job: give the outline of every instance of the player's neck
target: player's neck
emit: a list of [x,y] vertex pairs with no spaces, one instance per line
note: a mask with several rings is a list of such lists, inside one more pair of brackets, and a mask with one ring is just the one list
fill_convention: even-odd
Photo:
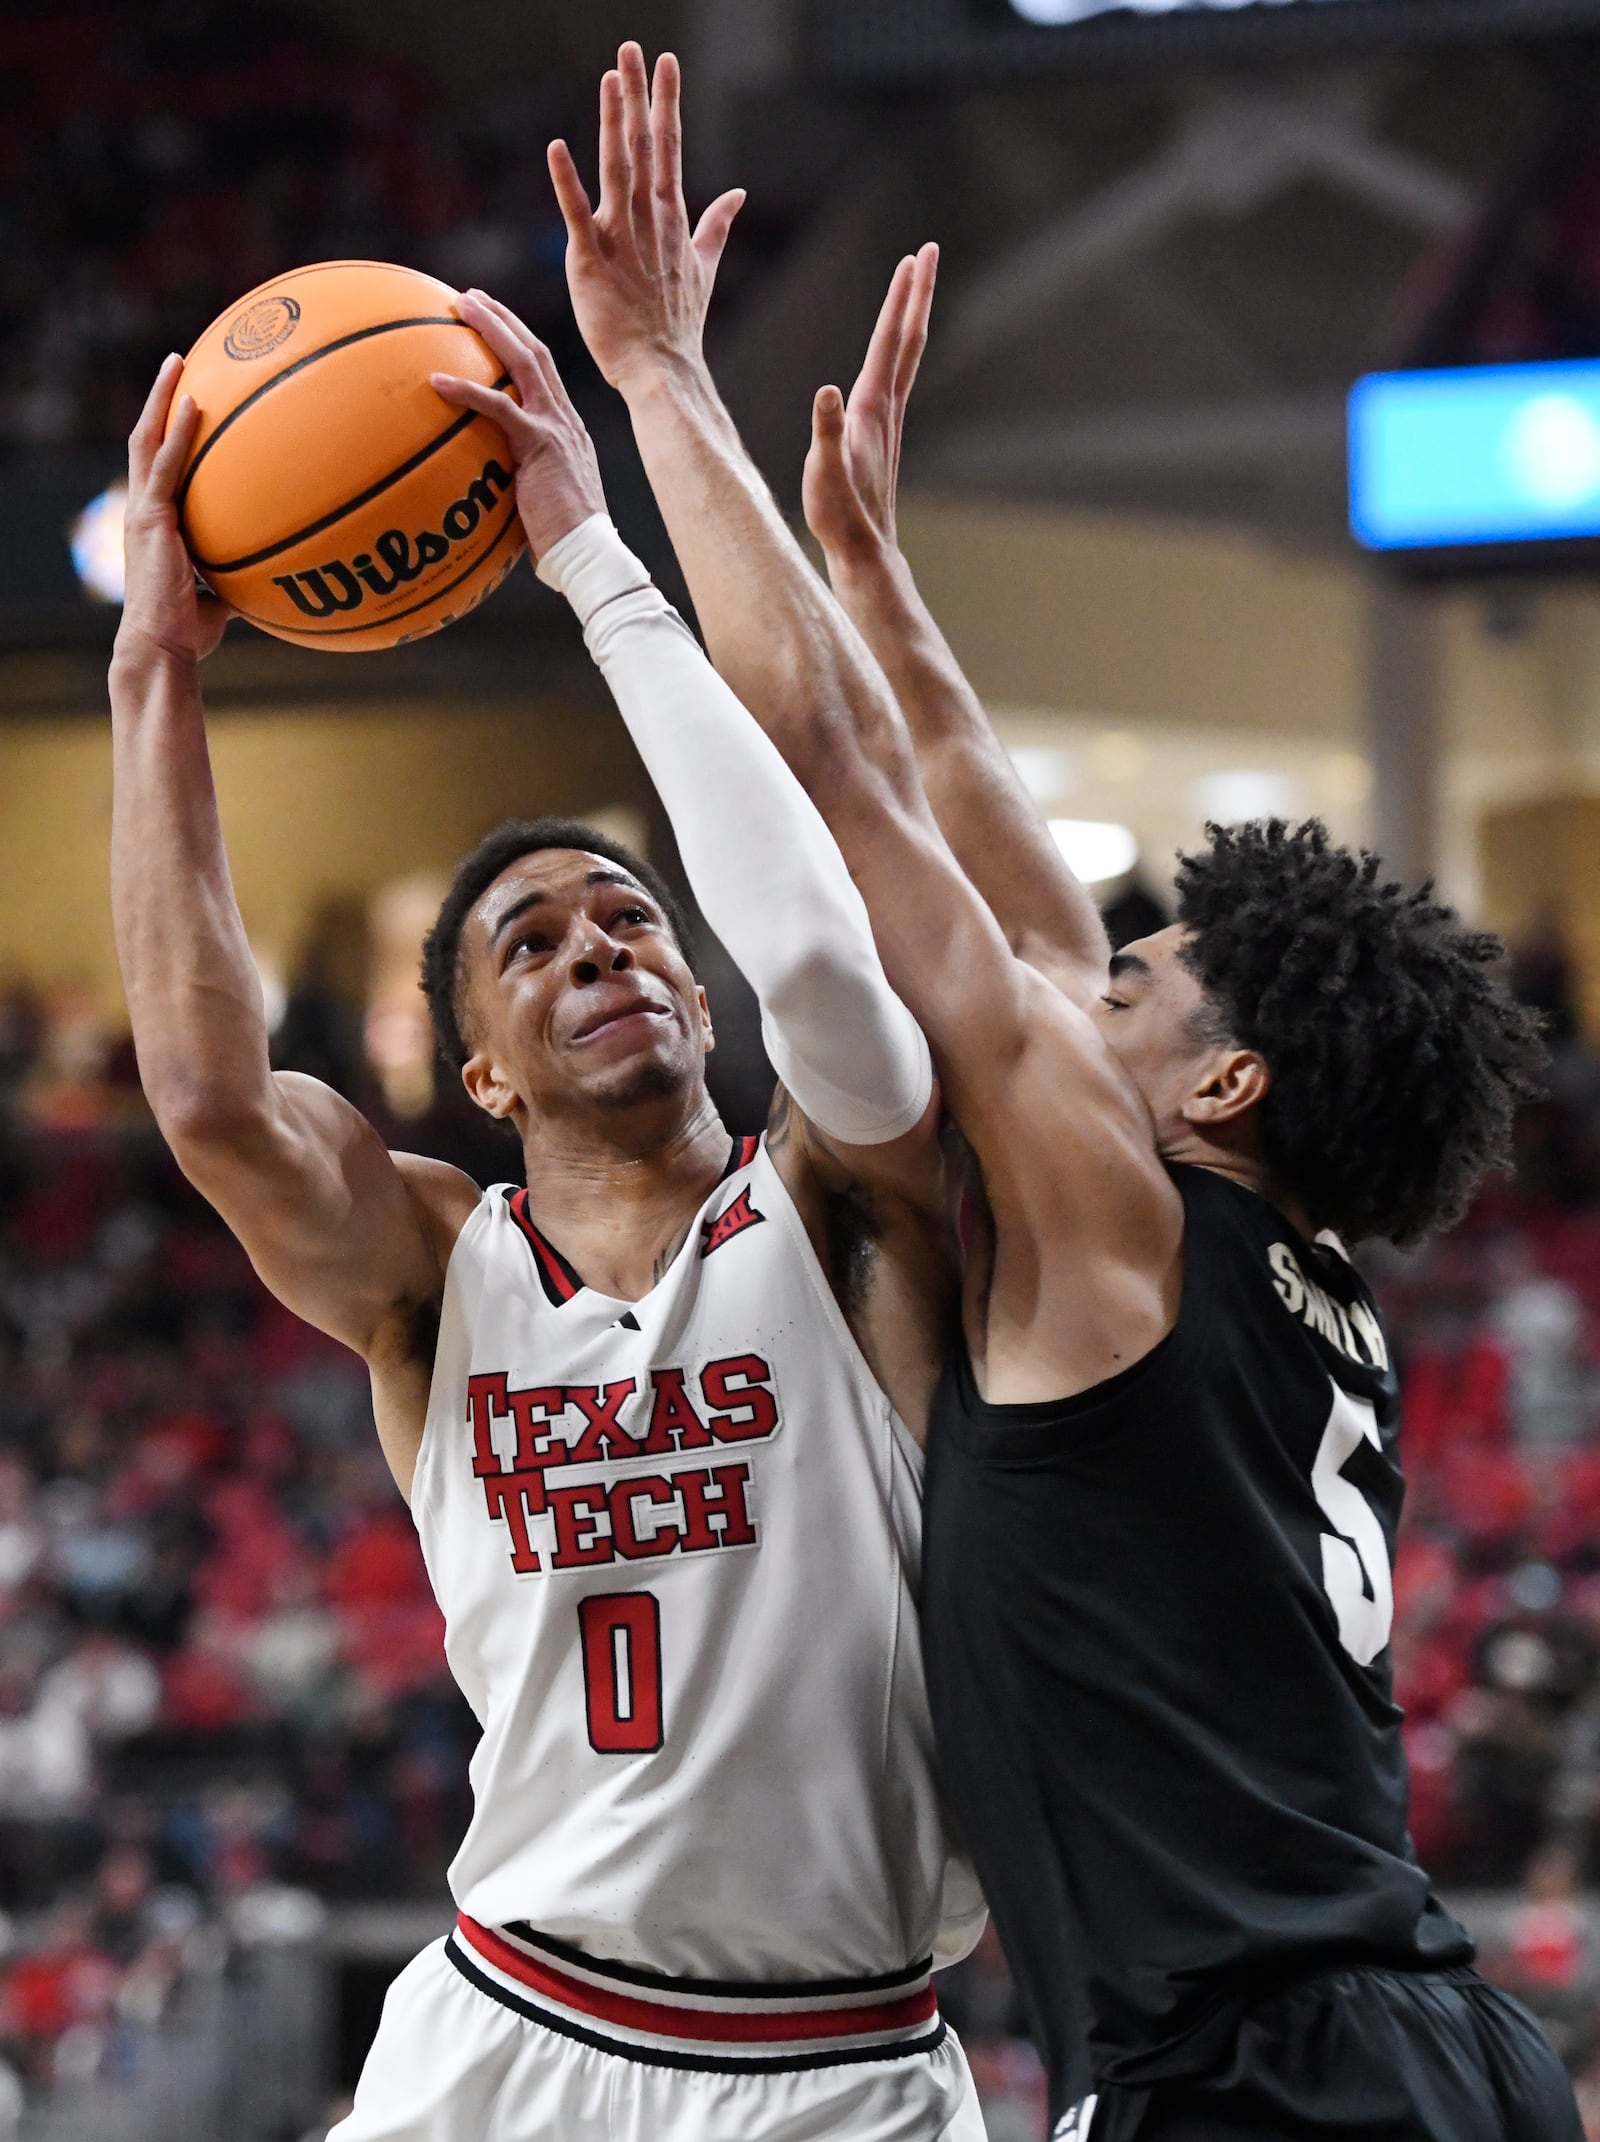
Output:
[[703,1090],[692,1107],[653,1121],[629,1110],[614,1120],[546,1121],[530,1127],[524,1138],[529,1213],[537,1226],[573,1265],[588,1286],[619,1299],[638,1300],[658,1281],[704,1200],[728,1164],[730,1136]]
[[1318,1226],[1301,1200],[1275,1179],[1262,1154],[1251,1144],[1237,1144],[1187,1131],[1163,1147],[1162,1157],[1170,1165],[1201,1166],[1243,1186],[1273,1205],[1308,1241],[1315,1238]]

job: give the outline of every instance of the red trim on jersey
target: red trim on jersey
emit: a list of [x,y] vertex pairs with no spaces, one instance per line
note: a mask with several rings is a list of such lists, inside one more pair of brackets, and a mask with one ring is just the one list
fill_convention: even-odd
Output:
[[[794,2043],[891,2031],[931,2022],[937,2017],[937,1999],[931,1983],[908,1995],[866,2006],[844,2004],[785,2011],[780,2005],[735,2011],[670,2005],[586,1982],[530,1956],[463,1913],[458,1916],[458,1933],[478,1954],[519,1983],[572,2010],[615,2026],[691,2042],[738,2044],[779,2042]],[[746,1996],[751,2000],[762,2000],[762,1987],[753,1985]]]
[[584,1282],[567,1260],[547,1241],[527,1211],[527,1190],[519,1189],[507,1200],[513,1218],[534,1252],[539,1273],[548,1297],[557,1305],[570,1301],[583,1289]]
[[741,1169],[751,1164],[755,1158],[759,1147],[759,1135],[749,1135],[740,1140],[740,1150],[737,1165]]

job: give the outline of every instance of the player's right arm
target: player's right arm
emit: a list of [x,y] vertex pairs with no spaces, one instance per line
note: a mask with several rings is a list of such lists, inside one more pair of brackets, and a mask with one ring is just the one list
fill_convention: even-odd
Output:
[[260,986],[234,896],[212,782],[199,683],[199,662],[219,640],[227,612],[199,596],[178,529],[173,494],[196,429],[195,405],[184,396],[166,427],[180,365],[167,360],[130,441],[126,601],[110,672],[114,776],[112,895],[117,946],[144,1091],[183,1172],[229,1223],[267,1286],[298,1315],[360,1352],[372,1368],[384,1447],[404,1491],[414,1466],[431,1357],[430,1315],[437,1310],[450,1240],[477,1195],[465,1177],[434,1162],[394,1158],[358,1111],[315,1079],[272,1071]]
[[937,822],[963,870],[985,898],[1016,954],[1075,996],[1104,989],[1110,950],[1097,905],[1070,870],[919,590],[897,535],[897,487],[905,411],[925,346],[937,267],[937,248],[929,244],[897,267],[848,402],[831,386],[818,391],[803,489],[806,519],[823,552],[832,589],[890,682],[912,739],[920,778]]

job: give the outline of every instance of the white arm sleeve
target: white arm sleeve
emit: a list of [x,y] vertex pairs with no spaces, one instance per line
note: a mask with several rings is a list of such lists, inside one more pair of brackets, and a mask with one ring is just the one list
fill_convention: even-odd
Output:
[[778,751],[709,662],[699,645],[604,515],[596,515],[559,541],[538,564],[538,577],[567,597],[673,825],[688,880],[702,911],[757,995],[768,1054],[799,1108],[819,1129],[846,1144],[873,1145],[902,1136],[921,1120],[933,1091],[932,1063],[921,1029],[888,985],[874,944],[865,905],[823,820]]

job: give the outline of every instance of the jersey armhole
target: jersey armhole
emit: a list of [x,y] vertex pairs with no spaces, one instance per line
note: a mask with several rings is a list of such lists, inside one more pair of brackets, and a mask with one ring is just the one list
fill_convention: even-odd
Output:
[[[492,1220],[496,1203],[511,1187],[496,1185],[487,1190],[460,1229],[446,1268],[434,1362],[408,1502],[413,1524],[427,1560],[427,1543],[423,1519],[432,1517],[432,1482],[440,1436],[438,1426],[446,1382],[455,1380],[456,1357],[462,1350],[456,1339],[460,1326],[459,1289],[463,1263],[478,1232]],[[461,1393],[461,1423],[466,1424],[465,1389]]]
[[753,1164],[764,1167],[771,1182],[784,1227],[845,1359],[878,1401],[892,1425],[896,1440],[909,1454],[920,1474],[926,1456],[874,1373],[835,1294],[800,1213],[767,1147],[766,1138],[762,1133],[752,1157]]

